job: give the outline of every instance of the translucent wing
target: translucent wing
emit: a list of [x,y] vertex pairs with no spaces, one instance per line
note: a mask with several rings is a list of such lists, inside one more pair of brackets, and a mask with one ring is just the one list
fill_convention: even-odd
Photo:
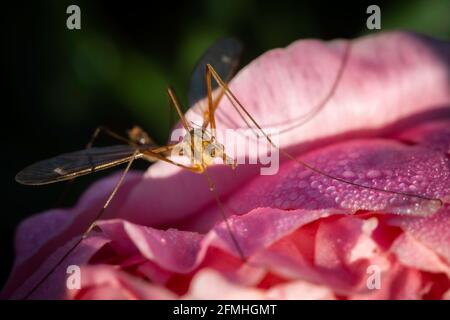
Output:
[[[225,38],[218,41],[211,46],[207,50],[200,59],[195,67],[191,77],[191,81],[188,96],[189,102],[189,106],[193,106],[197,101],[201,100],[207,96],[207,92],[205,80],[205,76],[206,64],[210,63],[225,82],[230,81],[237,69],[243,48],[241,43],[237,40],[233,38]],[[218,86],[213,80],[213,90]]]
[[[70,153],[62,154],[53,158],[41,161],[27,167],[21,171],[16,176],[16,181],[22,184],[31,185],[39,185],[52,183],[71,179],[76,177],[112,167],[129,161],[135,152],[135,148],[127,145],[116,145],[107,147],[91,148]],[[135,158],[143,157],[141,153],[138,153]]]

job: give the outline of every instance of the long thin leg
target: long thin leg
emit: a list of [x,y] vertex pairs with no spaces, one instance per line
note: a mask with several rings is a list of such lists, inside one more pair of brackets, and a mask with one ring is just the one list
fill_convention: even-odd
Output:
[[225,93],[224,89],[220,86],[220,91],[215,100],[213,100],[212,93],[211,72],[206,68],[205,78],[206,82],[207,93],[208,109],[204,113],[204,117],[202,127],[205,130],[210,123],[211,127],[214,137],[215,135],[216,128],[215,117],[215,112],[221,100]]
[[333,176],[314,167],[296,158],[286,151],[282,149],[274,143],[261,127],[250,114],[232,92],[220,77],[211,65],[207,63],[207,67],[218,84],[220,86],[224,89],[226,95],[230,102],[237,111],[240,109],[251,121],[272,146],[277,149],[285,156],[289,159],[298,163],[308,169],[316,173],[331,179],[358,187],[377,191],[385,193],[395,194],[403,196],[416,198],[429,201],[434,201],[438,202],[439,206],[442,206],[443,204],[442,200],[421,195],[417,195],[411,193],[387,190],[380,188],[369,186],[362,185],[349,181],[345,179]]
[[231,239],[240,257],[243,262],[246,262],[246,258],[244,253],[241,247],[240,246],[238,241],[234,235],[232,228],[230,224],[224,208],[219,196],[215,188],[215,186],[212,180],[212,179],[208,173],[205,169],[204,174],[207,179],[209,187],[210,190],[213,194],[221,215]]
[[[239,244],[232,231],[231,225],[230,225],[224,208],[211,177],[210,176],[207,171],[207,169],[202,166],[187,166],[183,164],[174,161],[166,157],[160,156],[159,159],[195,173],[203,173],[207,179],[209,188],[213,194],[216,202],[219,208],[220,213],[232,240],[241,259],[245,262],[246,260],[245,256],[242,249]],[[174,145],[166,147],[169,149],[173,148]],[[151,155],[155,158],[155,153]]]
[[176,110],[180,118],[182,124],[185,129],[189,132],[191,128],[191,127],[188,123],[182,111],[181,104],[179,103],[173,88],[168,87],[168,93],[170,105],[174,107]]
[[[244,253],[233,233],[226,214],[219,196],[215,188],[215,186],[210,176],[207,171],[207,169],[202,166],[187,166],[183,164],[174,161],[166,157],[156,154],[159,152],[163,152],[170,151],[178,145],[174,144],[175,145],[170,145],[151,150],[150,156],[157,157],[161,160],[180,167],[187,170],[191,171],[195,173],[203,173],[207,179],[210,191],[213,193],[216,202],[218,206],[223,220],[229,233],[232,240],[241,259],[245,262],[246,260]],[[148,152],[143,151],[144,154],[148,154]]]
[[91,230],[95,227],[95,224],[101,217],[110,204],[123,182],[135,158],[139,151],[137,149],[128,163],[119,180],[112,191],[108,197],[101,210],[97,214],[93,221],[79,239],[49,271],[45,275],[25,296],[23,299],[28,299],[48,278],[64,261],[79,245],[89,234]]
[[[168,121],[168,132],[170,132],[173,128],[175,124],[175,121],[174,108],[169,107],[168,110],[169,114],[167,115],[169,116]],[[170,105],[170,102],[169,103]]]
[[[219,208],[220,213],[223,220],[226,226],[227,230],[238,253],[242,261],[246,261],[243,251],[235,237],[219,196],[216,190],[213,182],[206,169],[201,166],[197,166],[189,167],[179,163],[177,163],[168,158],[160,159],[165,161],[194,172],[199,173],[203,173],[207,179],[210,191],[213,193],[216,202]],[[220,100],[225,92],[225,91],[222,87],[220,93],[217,99],[214,102],[212,96],[211,74],[207,68],[206,77],[207,92],[208,106],[208,117],[211,129],[212,137],[215,138],[216,136],[216,128],[215,117],[214,113]],[[181,114],[180,109],[177,105],[176,97],[169,88],[169,95],[171,97],[182,120],[182,122],[186,122],[183,115]],[[203,124],[203,128],[206,128],[207,123],[206,120]],[[185,128],[188,126],[184,123]]]
[[[213,103],[212,94],[212,87],[211,74],[212,73],[208,72],[208,68],[206,68],[206,76],[205,76],[207,92],[208,108],[209,124],[210,122],[211,132],[213,137],[216,137],[216,126],[214,112],[215,112]],[[220,90],[224,91],[223,89]]]
[[[169,87],[168,90],[168,94],[170,99],[170,103],[176,110],[179,116],[183,126],[188,133],[192,130],[192,128],[186,119],[182,111],[181,104],[179,103],[175,93],[173,89]],[[193,155],[194,153],[194,139],[193,135],[190,136],[191,144],[190,142],[191,147],[191,151]]]
[[[155,158],[160,160],[177,166],[192,172],[196,173],[200,173],[204,172],[204,170],[203,166],[199,165],[188,166],[181,163],[179,163],[170,159],[169,158],[151,151],[141,151],[144,155],[144,159],[146,158],[145,156],[147,156],[151,158]],[[173,149],[174,146],[175,148],[175,145],[170,145],[172,146],[167,146],[168,150]]]
[[[237,113],[247,126],[249,128],[253,131],[256,137],[259,137],[258,133],[257,133],[240,111],[238,107],[233,102],[230,98],[229,95],[231,91],[229,90],[228,86],[220,77],[214,69],[210,64],[206,64],[206,76],[205,76],[207,83],[208,95],[211,93],[209,92],[212,87],[211,81],[213,76],[224,94],[227,96],[231,103],[233,107]],[[213,119],[215,119],[214,113],[218,105],[218,101],[217,104],[212,108],[213,110],[212,115],[210,111],[209,117]],[[218,79],[220,79],[220,83]]]
[[95,130],[89,142],[86,147],[86,149],[87,149],[91,148],[93,144],[100,134],[100,133],[104,132],[105,133],[113,138],[114,138],[129,145],[137,147],[137,144],[130,140],[131,139],[126,138],[103,126],[98,126]]

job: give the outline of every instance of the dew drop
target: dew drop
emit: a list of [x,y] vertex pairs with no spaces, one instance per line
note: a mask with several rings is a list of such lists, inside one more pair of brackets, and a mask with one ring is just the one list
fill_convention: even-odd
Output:
[[393,197],[389,199],[389,203],[392,205],[395,205],[397,202],[397,197]]
[[313,188],[317,188],[320,184],[320,182],[316,180],[315,180],[311,182],[311,187]]
[[381,174],[382,173],[378,170],[377,170],[371,169],[373,170],[369,170],[366,175],[369,178],[376,178],[380,176]]
[[312,173],[308,170],[303,170],[301,171],[297,174],[297,178],[302,179],[307,177],[311,175]]
[[355,177],[355,173],[349,170],[347,170],[343,172],[343,176],[346,178],[350,178]]
[[346,200],[344,200],[340,202],[340,206],[344,208],[349,208],[350,204],[350,202]]

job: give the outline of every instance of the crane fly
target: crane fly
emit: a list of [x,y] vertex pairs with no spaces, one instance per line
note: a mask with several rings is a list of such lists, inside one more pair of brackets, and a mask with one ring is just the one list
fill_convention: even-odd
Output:
[[[181,166],[193,172],[203,172],[206,164],[204,160],[195,166],[190,167],[171,161],[168,157],[174,148],[184,150],[190,139],[195,137],[202,133],[204,137],[208,137],[208,126],[213,133],[215,129],[215,123],[214,112],[224,93],[223,89],[216,99],[208,100],[208,107],[203,111],[204,118],[200,132],[197,132],[185,118],[180,104],[173,89],[169,87],[168,92],[169,102],[175,109],[185,130],[188,134],[182,142],[161,146],[156,145],[145,131],[136,126],[128,132],[128,137],[124,137],[104,127],[97,127],[86,149],[70,153],[60,155],[50,159],[40,161],[20,171],[16,176],[16,182],[27,185],[42,185],[71,179],[126,163],[136,159],[142,159],[152,162],[160,160]],[[210,81],[202,81],[205,77],[205,67],[208,63],[214,65],[216,73],[225,81],[229,81],[236,71],[243,46],[236,40],[232,38],[226,38],[220,40],[209,48],[203,55],[198,62],[192,73],[189,91],[189,102],[191,106],[206,97],[212,97],[212,91],[218,86]],[[93,142],[102,131],[106,134],[126,144],[121,145],[102,147],[92,147]],[[224,149],[222,145],[213,143],[214,134],[204,143],[216,150]],[[230,160],[226,154],[220,153],[215,156],[222,156],[229,164]]]
[[[193,72],[189,92],[189,99],[190,107],[205,100],[208,106],[202,111],[203,123],[199,128],[195,128],[187,120],[173,89],[168,89],[169,100],[179,116],[181,124],[187,132],[181,141],[163,146],[157,146],[141,128],[135,127],[128,132],[128,137],[123,137],[103,127],[97,128],[90,142],[85,150],[60,155],[51,159],[38,162],[26,168],[17,174],[16,179],[19,183],[30,185],[42,185],[67,180],[127,163],[126,167],[102,208],[80,239],[34,287],[24,298],[28,298],[56,269],[64,260],[88,235],[110,203],[122,183],[134,160],[141,159],[151,162],[164,161],[190,171],[205,175],[233,243],[242,260],[246,258],[229,225],[222,202],[207,171],[207,167],[212,164],[214,158],[221,158],[224,163],[234,169],[237,163],[225,151],[225,146],[216,141],[216,125],[215,112],[223,95],[227,98],[235,110],[248,127],[257,131],[258,135],[263,137],[271,146],[279,150],[284,157],[299,164],[312,172],[339,182],[349,184],[356,187],[415,198],[428,201],[433,201],[442,206],[442,200],[420,195],[359,184],[327,173],[295,157],[277,145],[231,91],[228,84],[236,70],[242,49],[240,43],[233,39],[224,39],[211,46],[202,57]],[[127,144],[105,147],[92,147],[92,143],[101,131]],[[309,119],[321,110],[331,95],[331,91],[320,105],[315,107],[304,119]],[[191,165],[184,164],[171,159],[173,151],[188,158]]]

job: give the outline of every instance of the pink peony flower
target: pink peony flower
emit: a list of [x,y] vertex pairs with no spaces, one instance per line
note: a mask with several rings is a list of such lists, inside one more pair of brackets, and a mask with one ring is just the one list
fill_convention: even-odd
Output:
[[[316,116],[280,137],[282,146],[303,160],[331,174],[369,185],[442,199],[445,204],[441,208],[401,197],[338,183],[309,171],[292,161],[284,161],[277,176],[260,176],[258,166],[244,164],[233,171],[224,166],[213,166],[210,171],[230,218],[234,234],[248,259],[245,264],[239,257],[221,218],[216,204],[204,177],[161,163],[154,164],[145,173],[131,172],[97,228],[33,294],[31,298],[74,299],[356,299],[450,299],[450,89],[450,44],[410,33],[392,32],[352,40],[347,63],[331,100]],[[231,82],[231,89],[262,126],[298,118],[320,102],[332,85],[344,57],[347,41],[300,40],[286,48],[269,51],[244,68]],[[3,297],[15,299],[23,297],[67,251],[98,211],[118,178],[117,173],[90,186],[74,208],[48,210],[24,221],[17,230],[15,266],[3,291]],[[239,117],[225,100],[216,114],[220,129],[242,127]],[[66,289],[66,266],[81,265],[81,290]],[[371,286],[371,277],[379,274],[380,286]]]

